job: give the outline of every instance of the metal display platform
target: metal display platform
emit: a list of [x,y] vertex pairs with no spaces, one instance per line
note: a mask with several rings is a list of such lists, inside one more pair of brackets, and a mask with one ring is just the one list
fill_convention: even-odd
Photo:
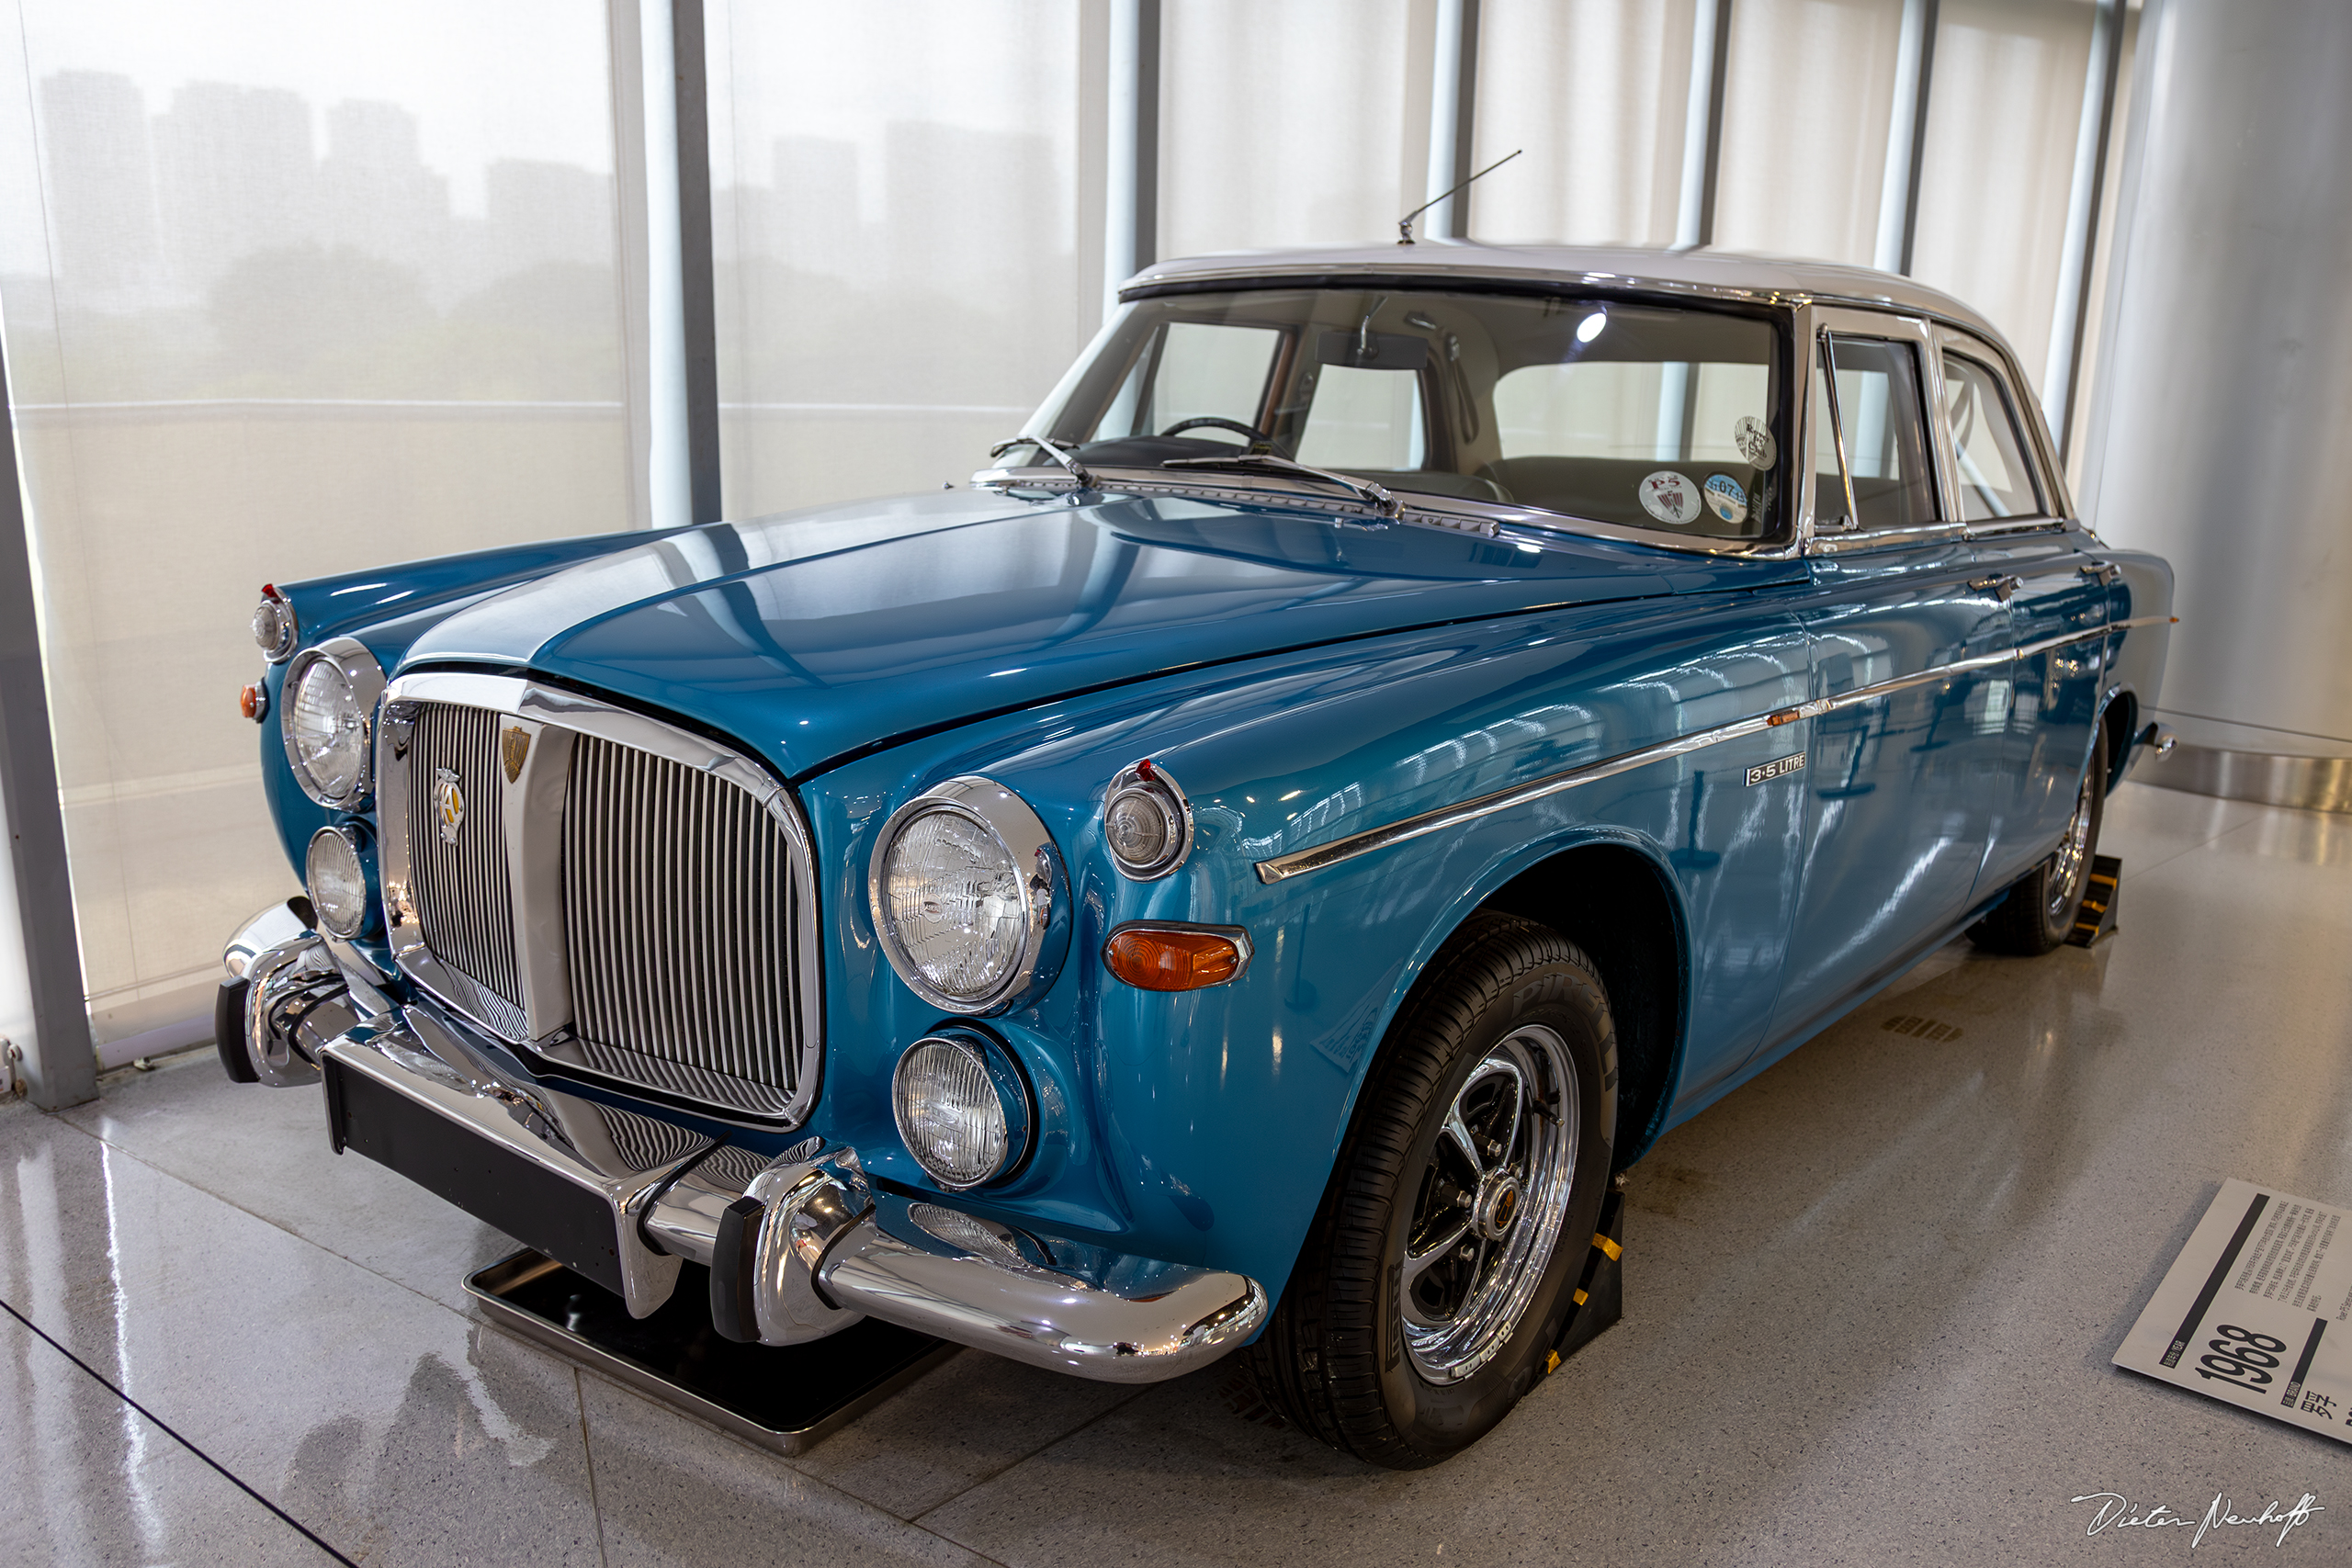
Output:
[[961,1346],[871,1318],[812,1345],[782,1348],[730,1341],[714,1332],[708,1313],[706,1270],[687,1263],[670,1301],[645,1319],[632,1319],[617,1296],[551,1259],[526,1248],[469,1276],[465,1286],[491,1322],[598,1370],[699,1420],[786,1456],[799,1454],[957,1353]]

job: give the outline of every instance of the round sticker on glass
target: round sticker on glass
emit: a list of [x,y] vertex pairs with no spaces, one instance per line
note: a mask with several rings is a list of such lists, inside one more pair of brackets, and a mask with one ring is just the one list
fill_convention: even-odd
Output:
[[1636,488],[1640,503],[1648,515],[1663,523],[1683,525],[1695,522],[1699,515],[1699,502],[1695,485],[1684,475],[1675,470],[1657,470],[1642,479]]
[[1706,505],[1724,523],[1735,525],[1744,523],[1749,513],[1747,494],[1740,484],[1728,474],[1717,473],[1708,478],[1703,488]]
[[1745,461],[1758,469],[1770,469],[1777,461],[1777,445],[1771,433],[1763,422],[1753,416],[1742,416],[1736,422],[1732,440]]

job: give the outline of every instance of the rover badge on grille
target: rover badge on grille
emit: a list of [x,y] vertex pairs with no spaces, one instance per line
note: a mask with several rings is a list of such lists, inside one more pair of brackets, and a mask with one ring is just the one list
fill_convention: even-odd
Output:
[[506,781],[511,784],[518,781],[532,742],[532,733],[518,725],[506,728],[502,734],[502,762]]
[[431,800],[440,837],[446,842],[454,844],[466,816],[466,803],[457,773],[447,768],[436,768]]

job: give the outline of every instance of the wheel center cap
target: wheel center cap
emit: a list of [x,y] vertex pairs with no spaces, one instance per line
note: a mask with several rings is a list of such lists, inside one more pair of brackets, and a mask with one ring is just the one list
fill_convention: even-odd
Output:
[[1507,1235],[1517,1214],[1521,1194],[1518,1179],[1508,1173],[1496,1173],[1483,1177],[1473,1203],[1471,1222],[1475,1230],[1490,1241],[1499,1241]]

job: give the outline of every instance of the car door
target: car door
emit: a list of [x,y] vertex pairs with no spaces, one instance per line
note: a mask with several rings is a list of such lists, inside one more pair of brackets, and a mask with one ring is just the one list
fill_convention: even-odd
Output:
[[1974,335],[1939,325],[1935,332],[1940,375],[1939,436],[1944,447],[1951,511],[1968,528],[1981,570],[2007,597],[2017,647],[2004,745],[2007,781],[1980,887],[1987,895],[2024,874],[2049,852],[2071,813],[2098,720],[2106,639],[2079,637],[2105,626],[2110,615],[2110,569],[2086,548],[2094,541],[2066,517],[2063,491],[2040,459],[2047,451],[2007,356]]
[[1813,713],[1801,780],[1807,808],[1797,906],[1784,978],[1767,1045],[1806,1032],[1949,928],[1969,908],[1995,824],[1994,802],[2003,790],[2010,618],[1958,520],[1947,515],[1928,412],[1935,390],[1932,327],[1920,319],[1867,310],[1815,309],[1809,390],[1815,583],[1801,613],[1814,645]]

